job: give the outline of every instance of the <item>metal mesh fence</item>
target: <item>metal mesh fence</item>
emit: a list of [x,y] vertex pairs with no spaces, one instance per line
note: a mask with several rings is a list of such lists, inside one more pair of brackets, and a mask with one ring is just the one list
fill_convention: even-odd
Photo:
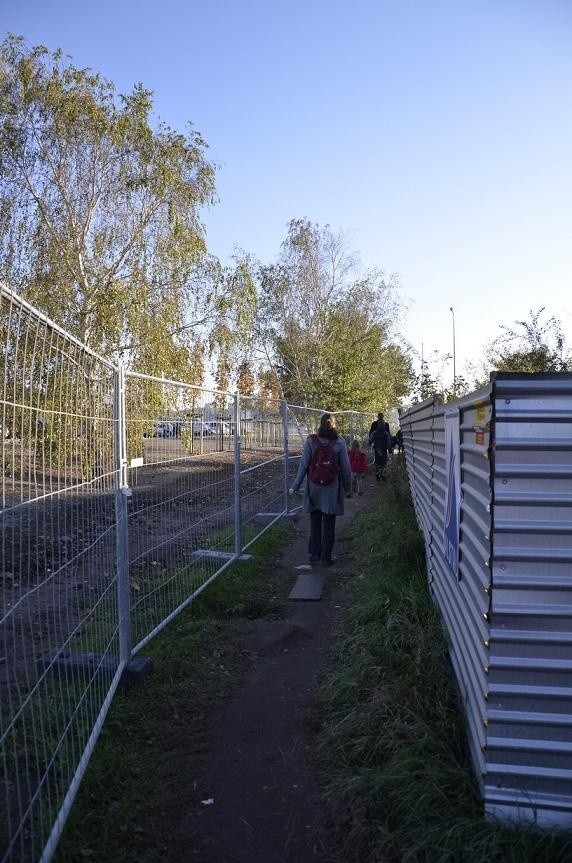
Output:
[[[0,573],[0,862],[50,861],[116,689],[136,653],[221,572],[238,559],[273,522],[289,513],[288,491],[307,435],[317,428],[322,411],[285,405],[284,401],[234,395],[122,370],[103,360],[5,287],[0,286],[1,372],[0,450],[2,457],[2,537]],[[365,420],[362,414],[338,415],[339,430],[350,439]]]
[[287,511],[287,476],[285,468],[285,449],[287,445],[284,406],[282,401],[241,395],[239,405],[241,461],[240,476],[241,544],[246,550],[264,530]]
[[[113,400],[115,370],[9,292],[2,289],[0,312],[2,335],[1,373],[2,535],[0,583],[0,682],[1,710],[0,846],[2,860],[38,860],[59,817],[64,819],[80,760],[87,757],[119,676],[115,571],[114,450]],[[73,667],[66,660],[71,653],[84,655],[86,661]]]
[[235,400],[228,394],[130,373],[126,383],[127,483],[130,490],[128,517],[129,573],[134,651],[138,650],[235,555],[235,507],[237,496],[235,460]]
[[376,418],[375,414],[353,411],[343,411],[336,414],[337,427],[340,432],[345,438],[349,446],[353,440],[357,439],[362,447],[368,447],[369,432],[371,424]]

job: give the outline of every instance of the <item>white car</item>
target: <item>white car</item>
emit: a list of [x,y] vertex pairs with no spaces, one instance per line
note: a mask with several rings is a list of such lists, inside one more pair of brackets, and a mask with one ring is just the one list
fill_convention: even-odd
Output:
[[155,423],[156,435],[158,437],[172,437],[174,429],[173,423],[168,421],[159,421]]
[[215,430],[211,427],[209,423],[202,421],[198,420],[193,422],[193,436],[212,436],[216,434]]
[[205,424],[211,429],[214,434],[221,434],[225,436],[230,435],[232,432],[230,424],[228,422],[221,420],[217,420],[213,421],[206,421]]

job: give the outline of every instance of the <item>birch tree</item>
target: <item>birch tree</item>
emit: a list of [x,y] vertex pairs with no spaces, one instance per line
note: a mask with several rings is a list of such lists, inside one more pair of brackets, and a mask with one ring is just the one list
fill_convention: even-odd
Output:
[[536,311],[530,310],[528,320],[519,320],[514,322],[514,326],[500,325],[501,333],[489,345],[486,350],[486,355],[489,365],[500,371],[531,372],[544,372],[567,371],[572,365],[571,353],[567,349],[561,322],[554,316],[547,317],[545,306]]
[[273,353],[275,369],[286,398],[296,404],[307,405],[317,404],[336,409],[390,410],[409,390],[412,378],[412,363],[399,338],[401,307],[395,281],[376,269],[360,275],[355,257],[349,250],[345,236],[304,220],[292,220],[278,262],[260,269],[260,311],[258,317],[258,337]]
[[189,370],[189,346],[194,332],[188,325],[188,311],[206,285],[197,277],[207,252],[198,210],[214,198],[214,170],[205,157],[206,143],[190,126],[185,135],[161,123],[152,126],[152,93],[139,84],[127,95],[116,95],[114,85],[89,69],[77,69],[61,51],[50,53],[42,46],[28,48],[20,37],[8,37],[0,47],[0,277],[88,346],[108,356],[120,344],[127,346],[126,357],[140,369],[172,376]]

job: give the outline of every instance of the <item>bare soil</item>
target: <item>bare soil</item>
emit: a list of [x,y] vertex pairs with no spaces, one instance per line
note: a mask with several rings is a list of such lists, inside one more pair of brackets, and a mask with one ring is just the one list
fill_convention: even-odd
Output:
[[[116,576],[115,496],[110,477],[104,477],[98,485],[73,484],[69,478],[29,475],[5,480],[4,489],[9,508],[3,512],[3,521],[0,575],[0,615],[11,612],[13,629],[19,632],[18,644],[8,644],[10,655],[0,647],[0,691],[17,678],[22,668],[34,668],[38,655],[58,649],[90,618],[98,600]],[[213,438],[200,443],[205,452],[187,457],[178,439],[148,439],[145,466],[130,477],[133,485],[129,502],[129,547],[132,563],[130,569],[133,602],[140,601],[145,593],[156,591],[162,574],[183,565],[196,549],[204,546],[213,530],[233,524],[234,486],[233,452],[216,450]],[[278,461],[242,477],[243,519],[251,517],[251,508],[266,510],[283,483]],[[252,466],[262,458],[259,452],[244,451],[241,459],[242,467]],[[72,489],[55,495],[54,490],[64,487],[64,480],[72,484]]]

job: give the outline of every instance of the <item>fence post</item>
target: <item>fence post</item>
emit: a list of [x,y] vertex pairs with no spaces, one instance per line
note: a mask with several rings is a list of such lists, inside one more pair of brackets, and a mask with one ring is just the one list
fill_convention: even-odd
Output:
[[234,437],[234,474],[235,486],[234,490],[235,508],[235,552],[237,556],[241,556],[243,547],[242,536],[241,495],[241,448],[240,425],[240,399],[238,391],[234,396],[234,404],[233,408],[235,432]]
[[288,407],[286,399],[281,399],[281,408],[283,431],[284,468],[284,510],[287,515],[289,509],[289,447],[288,424]]
[[126,431],[125,398],[125,371],[120,365],[115,374],[114,399],[114,438],[115,484],[116,536],[116,559],[120,660],[127,664],[131,658],[131,612],[129,570],[128,525],[128,503],[129,491],[127,478]]

